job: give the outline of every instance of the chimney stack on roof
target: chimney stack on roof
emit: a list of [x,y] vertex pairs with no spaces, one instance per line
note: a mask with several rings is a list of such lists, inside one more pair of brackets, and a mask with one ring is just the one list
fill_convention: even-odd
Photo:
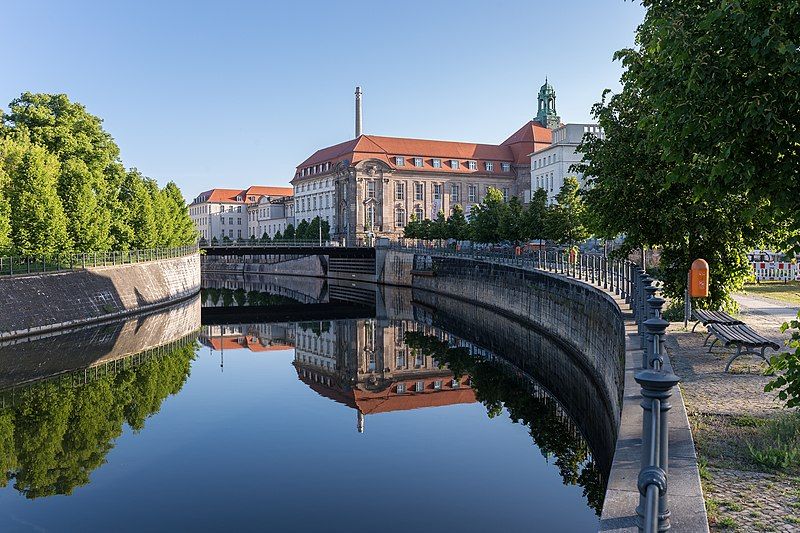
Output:
[[357,138],[362,135],[362,120],[361,97],[362,93],[361,90],[361,86],[356,86],[355,97],[355,137]]

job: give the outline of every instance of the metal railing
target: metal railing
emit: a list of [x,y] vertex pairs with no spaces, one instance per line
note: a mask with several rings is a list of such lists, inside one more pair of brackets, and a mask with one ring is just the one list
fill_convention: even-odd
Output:
[[[638,265],[628,260],[611,258],[598,254],[571,253],[558,250],[536,250],[479,248],[461,249],[451,246],[438,246],[429,242],[401,241],[390,244],[390,248],[434,256],[452,256],[465,257],[549,272],[584,281],[616,295],[629,304],[636,322],[642,353],[641,369],[635,375],[635,380],[641,387],[643,415],[642,426],[642,458],[637,482],[640,498],[636,511],[638,528],[648,533],[668,530],[670,526],[670,513],[667,501],[669,413],[672,390],[681,380],[664,365],[664,334],[670,323],[662,318],[662,309],[666,301],[657,295],[659,290],[653,279]],[[423,268],[433,268],[432,262],[426,262]]]
[[12,256],[0,257],[0,275],[16,275],[70,271],[96,267],[138,263],[142,262],[175,258],[197,253],[199,247],[195,244],[172,248],[78,253],[46,257],[24,257]]
[[274,241],[267,242],[257,241],[244,240],[240,241],[220,242],[213,243],[200,241],[199,246],[202,248],[228,248],[255,247],[260,248],[267,247],[313,247],[340,246],[337,241],[328,241],[310,240]]

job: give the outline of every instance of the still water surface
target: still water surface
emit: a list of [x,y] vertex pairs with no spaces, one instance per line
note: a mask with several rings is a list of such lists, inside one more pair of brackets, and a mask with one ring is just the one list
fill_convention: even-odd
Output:
[[[568,406],[497,353],[437,325],[428,307],[375,319],[375,309],[360,309],[364,318],[279,322],[226,319],[204,324],[197,335],[200,304],[197,300],[148,317],[0,348],[2,407],[0,414],[0,522],[2,531],[397,531],[420,530],[497,531],[593,531],[598,526],[596,511],[602,503],[605,465],[599,463]],[[166,347],[129,355],[165,342]],[[410,293],[391,298],[411,301]]]

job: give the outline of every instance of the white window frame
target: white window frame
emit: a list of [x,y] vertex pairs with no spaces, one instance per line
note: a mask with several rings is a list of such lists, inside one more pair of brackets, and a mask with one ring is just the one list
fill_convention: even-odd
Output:
[[432,164],[433,168],[441,168],[441,159],[437,158],[433,158],[435,159],[432,159]]
[[450,162],[450,168],[454,170],[458,170],[459,168],[459,161],[454,159],[451,159]]
[[467,162],[468,168],[470,170],[477,170],[477,161],[475,161],[471,160]]
[[402,156],[395,156],[395,164],[398,166],[405,166],[405,158]]
[[486,171],[489,172],[493,172],[494,170],[494,164],[492,161],[488,161],[485,163]]
[[414,166],[417,167],[423,167],[423,158],[419,157],[415,157],[414,160]]

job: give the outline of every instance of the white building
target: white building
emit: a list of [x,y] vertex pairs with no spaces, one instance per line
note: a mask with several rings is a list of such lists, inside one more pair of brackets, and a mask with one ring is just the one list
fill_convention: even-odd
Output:
[[572,165],[581,161],[583,156],[577,149],[585,134],[591,134],[602,138],[603,133],[601,128],[595,124],[566,124],[553,130],[551,145],[531,153],[531,190],[535,191],[541,187],[548,192],[548,202],[552,203],[563,184],[566,177],[571,176],[578,178],[579,182],[584,186],[584,176],[580,173],[569,171]]
[[249,204],[247,208],[248,216],[248,220],[249,236],[254,238],[259,239],[266,233],[270,239],[274,238],[277,232],[284,234],[288,225],[295,225],[294,218],[294,199],[290,196],[275,197],[264,195],[257,202]]
[[195,224],[201,238],[209,242],[214,238],[221,242],[224,238],[233,240],[249,238],[249,230],[247,204],[256,203],[263,196],[270,196],[275,198],[292,195],[292,187],[274,187],[252,186],[246,189],[213,189],[199,194],[188,207],[190,217]]
[[[297,183],[294,188],[295,210],[295,218],[298,224],[304,220],[309,222],[318,216],[329,223],[333,233],[336,220],[335,215],[336,211],[335,200],[335,181],[331,175],[317,177]],[[324,165],[318,165],[319,173],[331,170],[331,163]],[[310,177],[313,172],[302,169],[304,178],[306,171]],[[323,170],[327,165],[328,169]]]

